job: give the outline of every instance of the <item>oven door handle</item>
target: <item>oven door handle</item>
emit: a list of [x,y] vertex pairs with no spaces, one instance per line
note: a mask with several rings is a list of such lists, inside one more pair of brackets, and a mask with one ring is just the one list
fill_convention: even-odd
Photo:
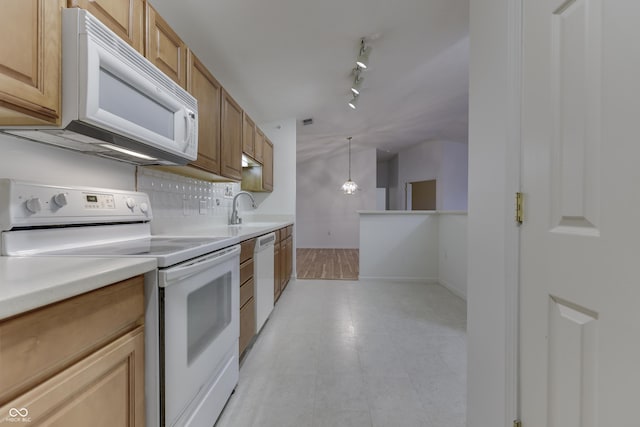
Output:
[[185,265],[180,266],[161,271],[159,273],[163,280],[160,281],[159,286],[162,287],[166,287],[175,283],[180,279],[184,279],[216,266],[230,259],[239,255],[240,250],[240,246],[237,245],[230,248],[218,251],[212,254],[190,262]]

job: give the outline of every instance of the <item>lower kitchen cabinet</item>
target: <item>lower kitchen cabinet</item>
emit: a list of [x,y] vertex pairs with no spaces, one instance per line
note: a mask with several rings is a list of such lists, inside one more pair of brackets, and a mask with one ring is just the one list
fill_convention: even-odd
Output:
[[274,299],[277,300],[282,292],[287,286],[292,275],[293,246],[292,239],[292,232],[293,226],[292,225],[276,230],[276,240],[274,248]]
[[254,269],[254,262],[253,258],[255,246],[255,238],[241,242],[240,267],[240,326],[239,349],[239,354],[242,355],[256,332],[254,292],[254,279],[253,275]]
[[144,426],[144,290],[143,275],[13,317],[0,321],[0,360],[2,367],[0,371],[0,414],[6,414],[23,422],[23,418],[35,425],[64,426],[114,426]]
[[240,330],[241,330],[239,343],[240,353],[241,354],[245,351],[248,345],[255,334],[255,301],[253,295],[249,300],[240,310]]

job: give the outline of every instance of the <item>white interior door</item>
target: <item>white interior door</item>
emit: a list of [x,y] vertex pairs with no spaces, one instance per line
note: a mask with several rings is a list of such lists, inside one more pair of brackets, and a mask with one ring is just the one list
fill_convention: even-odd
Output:
[[520,344],[521,394],[521,415],[523,426],[576,427],[640,425],[638,418],[640,374],[640,232],[637,216],[640,211],[640,50],[637,37],[640,33],[640,3],[636,0],[524,0],[523,16],[522,188],[525,195],[525,221],[521,230],[521,334]]

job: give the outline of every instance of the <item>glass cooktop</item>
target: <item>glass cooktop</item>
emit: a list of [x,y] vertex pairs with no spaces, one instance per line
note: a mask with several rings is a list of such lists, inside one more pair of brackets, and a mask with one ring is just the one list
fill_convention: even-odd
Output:
[[[160,260],[167,258],[179,258],[173,262],[179,262],[220,249],[225,246],[219,245],[223,239],[228,241],[229,237],[151,237],[147,238],[120,241],[106,244],[73,247],[73,248],[48,252],[42,255],[64,255],[87,256],[121,256],[156,257]],[[158,263],[161,265],[166,263]]]

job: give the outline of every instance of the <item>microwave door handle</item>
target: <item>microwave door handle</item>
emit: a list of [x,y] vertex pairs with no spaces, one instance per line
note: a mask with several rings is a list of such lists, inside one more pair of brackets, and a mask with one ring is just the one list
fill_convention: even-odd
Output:
[[185,109],[184,112],[185,127],[185,131],[184,150],[188,147],[191,137],[193,130],[193,122],[192,118],[194,118],[195,117],[193,112]]
[[184,279],[218,265],[239,254],[240,250],[240,246],[235,246],[229,249],[222,250],[211,255],[203,257],[201,260],[197,260],[186,265],[177,267],[170,268],[159,273],[164,279],[163,283],[160,283],[160,287],[166,287],[176,283],[180,279]]

